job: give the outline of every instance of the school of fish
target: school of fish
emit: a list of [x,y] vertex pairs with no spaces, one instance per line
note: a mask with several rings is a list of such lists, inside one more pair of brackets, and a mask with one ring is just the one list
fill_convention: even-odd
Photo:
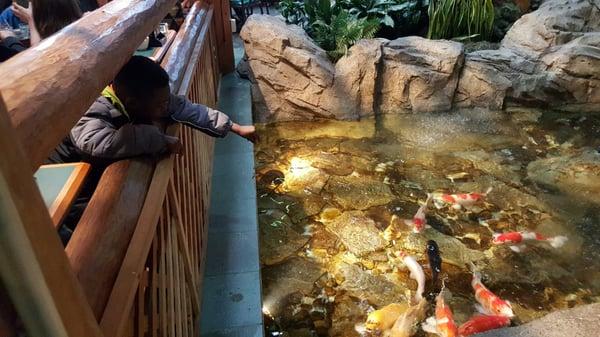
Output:
[[[434,315],[424,320],[429,303],[424,296],[426,283],[426,276],[417,258],[401,251],[395,253],[410,272],[410,277],[417,282],[417,289],[412,303],[393,303],[369,314],[365,323],[357,327],[357,331],[388,337],[409,337],[415,334],[419,323],[424,331],[443,337],[463,337],[507,326],[515,316],[510,302],[499,297],[484,285],[481,274],[472,263],[470,267],[472,274],[471,283],[478,313],[459,327],[454,320],[452,311],[445,298],[447,292],[444,284],[435,298],[435,306]],[[403,220],[404,224],[410,226],[414,233],[422,233],[427,227],[426,212],[432,200],[436,208],[450,207],[455,210],[470,209],[485,199],[493,188],[489,188],[481,194],[476,192],[459,194],[429,193],[426,200],[419,208],[413,218]],[[549,244],[552,248],[561,248],[569,239],[564,236],[547,237],[537,232],[522,231],[518,232],[494,233],[492,243],[496,245],[508,245],[510,249],[516,252],[522,252],[526,247],[525,243],[541,242]],[[442,260],[438,245],[434,240],[428,240],[425,251],[432,277],[430,289],[435,292],[442,269]],[[398,218],[394,215],[390,224],[384,232],[384,238],[389,241],[398,237]]]

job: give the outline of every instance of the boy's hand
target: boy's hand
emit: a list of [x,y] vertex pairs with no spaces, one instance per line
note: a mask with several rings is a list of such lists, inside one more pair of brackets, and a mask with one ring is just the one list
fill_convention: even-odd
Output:
[[251,125],[247,125],[243,126],[236,123],[233,123],[231,130],[235,133],[244,138],[254,143],[258,141],[258,136],[256,132],[255,126]]
[[30,25],[33,23],[32,7],[30,2],[28,7],[26,8],[21,6],[15,2],[13,2],[12,7],[12,8],[14,15],[18,17],[21,21]]
[[10,30],[0,30],[0,41],[2,41],[8,38],[9,37],[15,37],[15,34]]
[[167,148],[169,153],[181,155],[183,152],[183,146],[179,138],[170,136],[165,136],[165,138],[167,142]]

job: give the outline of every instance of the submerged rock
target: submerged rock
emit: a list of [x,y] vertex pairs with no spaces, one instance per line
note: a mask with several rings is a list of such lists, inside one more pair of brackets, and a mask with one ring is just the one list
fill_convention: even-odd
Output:
[[263,210],[259,217],[260,239],[260,259],[263,264],[270,265],[278,263],[294,255],[304,246],[308,243],[310,237],[299,233],[299,228],[295,228],[288,216],[284,212],[274,209]]
[[382,182],[366,176],[358,177],[354,176],[340,177],[331,177],[325,189],[332,194],[335,201],[339,203],[344,209],[352,209],[363,210],[375,206],[385,205],[390,202],[395,198],[388,186]]
[[600,203],[600,154],[593,149],[587,149],[574,154],[562,156],[545,158],[530,163],[527,168],[528,178],[534,182],[546,188],[564,193],[583,202],[590,202]]
[[368,172],[372,169],[371,161],[367,160],[367,159],[355,156],[345,153],[330,153],[322,152],[310,158],[312,159],[312,166],[321,169],[329,174],[343,176],[349,175],[355,171],[360,172]]
[[331,319],[332,323],[328,336],[335,337],[358,337],[362,336],[355,330],[355,322],[364,321],[366,314],[365,308],[362,308],[357,302],[357,300],[353,299],[350,296],[345,295],[337,297],[335,301],[334,308]]
[[317,264],[308,259],[296,257],[279,264],[263,268],[262,271],[263,297],[263,304],[269,311],[272,316],[277,317],[288,302],[288,297],[296,292],[305,295],[309,295],[312,291],[315,283],[321,276],[325,272]]
[[362,299],[366,299],[369,303],[378,307],[397,302],[403,302],[407,300],[404,295],[406,290],[401,288],[397,285],[389,281],[382,276],[377,276],[365,271],[355,264],[350,264],[342,262],[334,266],[334,274],[339,284],[339,288],[346,291],[350,295]]
[[459,240],[453,237],[441,233],[435,230],[430,228],[419,234],[411,233],[401,238],[399,246],[411,252],[420,253],[424,251],[428,240],[434,240],[438,245],[441,257],[444,262],[452,264],[459,267],[463,267],[471,262],[474,263],[484,260],[486,256],[483,252],[469,248]]
[[383,249],[386,244],[385,240],[379,236],[379,232],[373,220],[365,216],[363,212],[359,211],[349,211],[336,218],[332,221],[325,224],[329,231],[337,235],[349,251],[358,256],[362,256],[368,253]]
[[301,158],[302,164],[295,164],[293,158],[289,168],[285,175],[285,180],[282,186],[286,192],[294,196],[301,197],[312,194],[319,194],[327,182],[329,176],[319,169],[310,166],[310,161]]

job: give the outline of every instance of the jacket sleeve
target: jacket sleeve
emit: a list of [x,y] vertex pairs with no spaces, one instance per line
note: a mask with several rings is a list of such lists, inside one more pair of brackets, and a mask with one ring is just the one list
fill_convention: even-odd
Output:
[[146,154],[151,155],[159,154],[167,150],[167,144],[166,137],[157,126],[142,124],[133,124],[129,123],[122,126],[118,129],[106,119],[84,116],[71,131],[71,139],[76,148],[83,153],[93,157],[117,159],[142,155]]
[[213,137],[224,137],[230,130],[232,126],[232,122],[226,114],[199,104],[194,104],[184,97],[182,96],[171,95],[169,105],[169,113],[172,120],[182,123],[199,130]]
[[2,45],[12,50],[16,53],[20,52],[26,49],[24,45],[16,38],[11,36],[12,37],[8,37],[2,41]]

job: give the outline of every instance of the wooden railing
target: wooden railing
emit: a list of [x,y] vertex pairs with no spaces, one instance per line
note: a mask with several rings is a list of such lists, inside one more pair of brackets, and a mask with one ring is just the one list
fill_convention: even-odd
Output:
[[[214,140],[198,131],[176,124],[168,127],[167,133],[180,137],[184,146],[184,156],[168,156],[156,163],[144,158],[116,162],[106,170],[67,248],[63,250],[30,172],[40,164],[45,156],[67,132],[99,91],[114,75],[146,34],[162,17],[173,1],[165,0],[134,1],[116,0],[67,28],[49,42],[16,57],[0,67],[0,75],[11,74],[17,89],[0,82],[0,89],[6,105],[0,103],[0,148],[3,152],[0,168],[0,288],[4,288],[10,299],[0,298],[0,302],[12,304],[30,336],[199,336],[200,293],[206,245],[207,218]],[[195,4],[161,63],[170,75],[172,92],[209,106],[216,104],[220,70],[229,67],[226,55],[231,51],[231,40],[223,47],[223,32],[228,29],[223,10],[229,11],[228,2],[215,0],[215,4]],[[60,73],[30,62],[44,56],[73,55],[78,53],[81,61],[70,59],[52,63],[55,68],[73,66],[75,71],[67,71],[65,80],[55,80]],[[116,52],[99,52],[92,58],[90,47],[100,48],[104,43],[115,44]],[[33,96],[35,103],[26,107],[29,101],[13,96],[19,93]],[[0,336],[7,329],[0,309]],[[97,27],[111,24],[109,37]],[[65,97],[73,97],[73,106],[64,105]],[[61,45],[62,41],[79,41],[80,45]],[[41,74],[31,75],[26,70],[44,70]],[[29,63],[28,69],[14,70],[15,65],[23,67]],[[44,106],[44,113],[35,113]]]

